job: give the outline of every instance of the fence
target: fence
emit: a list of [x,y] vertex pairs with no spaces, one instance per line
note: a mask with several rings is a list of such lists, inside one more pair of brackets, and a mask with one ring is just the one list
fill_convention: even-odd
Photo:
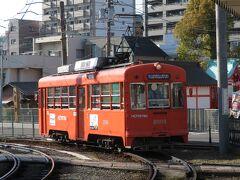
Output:
[[219,130],[218,113],[218,109],[189,109],[188,112],[188,123],[189,131],[196,132],[204,132],[209,131],[209,129],[213,131],[217,131]]
[[7,108],[3,108],[2,111],[2,116],[0,116],[1,119],[0,124],[0,136],[5,137],[19,137],[30,138],[41,137],[39,136],[38,127],[38,109],[20,109],[16,121],[16,117],[14,115],[14,109]]
[[[2,111],[2,116],[0,116],[0,137],[17,137],[32,138],[36,138],[40,137],[38,130],[38,109],[20,109],[20,112],[16,122],[16,118],[14,116],[14,109],[7,109],[3,108]],[[189,111],[188,109],[188,123],[189,131],[196,132],[205,132],[209,130],[210,127],[212,131],[218,131],[219,127],[218,120],[218,110],[216,109],[202,109],[198,110],[194,109],[190,109]]]

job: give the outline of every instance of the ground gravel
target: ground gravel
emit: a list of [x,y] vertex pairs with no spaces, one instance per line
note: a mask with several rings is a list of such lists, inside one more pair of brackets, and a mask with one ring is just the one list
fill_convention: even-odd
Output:
[[148,173],[141,172],[137,171],[117,170],[99,168],[87,167],[80,166],[62,165],[57,165],[57,166],[53,174],[50,178],[50,179],[57,180],[55,179],[66,180],[114,180],[146,180],[147,178]]

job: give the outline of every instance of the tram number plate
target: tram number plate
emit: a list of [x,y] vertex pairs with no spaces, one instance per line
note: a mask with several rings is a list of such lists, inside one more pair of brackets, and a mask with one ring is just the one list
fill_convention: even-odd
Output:
[[153,124],[156,125],[165,125],[166,123],[166,119],[162,119],[160,120],[153,120]]

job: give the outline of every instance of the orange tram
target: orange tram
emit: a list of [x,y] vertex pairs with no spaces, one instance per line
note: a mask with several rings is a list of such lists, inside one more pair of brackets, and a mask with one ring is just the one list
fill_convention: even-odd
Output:
[[188,139],[186,96],[186,76],[185,72],[182,68],[172,65],[160,63],[150,63],[126,64],[114,66],[106,66],[108,60],[103,58],[93,58],[88,60],[76,61],[73,71],[69,71],[72,66],[61,66],[57,74],[42,78],[39,81],[39,128],[41,135],[51,137],[57,140],[93,143],[106,148],[129,148],[144,147],[154,145],[158,145],[174,141],[187,143]]

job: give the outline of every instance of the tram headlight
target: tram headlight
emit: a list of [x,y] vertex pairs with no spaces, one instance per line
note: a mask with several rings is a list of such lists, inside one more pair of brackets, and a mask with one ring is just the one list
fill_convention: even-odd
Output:
[[160,70],[162,67],[160,63],[158,62],[156,63],[154,63],[155,68],[158,70]]

